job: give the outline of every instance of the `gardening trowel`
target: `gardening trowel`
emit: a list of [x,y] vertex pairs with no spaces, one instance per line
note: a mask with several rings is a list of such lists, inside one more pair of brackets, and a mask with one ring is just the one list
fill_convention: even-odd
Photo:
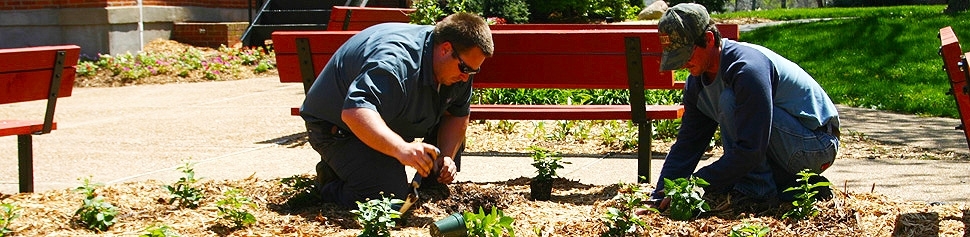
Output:
[[[418,190],[421,184],[422,178],[416,171],[411,180],[412,192],[408,194],[401,207],[400,212],[404,213],[419,199]],[[437,160],[440,155],[440,151],[438,148],[434,148],[434,150],[429,150],[429,155],[432,159],[433,162],[437,161]]]

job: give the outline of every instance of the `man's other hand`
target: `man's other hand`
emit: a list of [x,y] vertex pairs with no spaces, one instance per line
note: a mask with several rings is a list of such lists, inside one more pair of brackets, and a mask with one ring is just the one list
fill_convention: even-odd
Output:
[[447,156],[442,157],[442,162],[440,166],[439,175],[437,178],[438,183],[445,184],[449,184],[453,182],[457,171],[457,166],[452,158]]

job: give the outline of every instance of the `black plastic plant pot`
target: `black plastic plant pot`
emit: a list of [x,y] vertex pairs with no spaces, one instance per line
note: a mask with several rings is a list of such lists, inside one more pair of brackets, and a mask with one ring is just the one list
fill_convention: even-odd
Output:
[[463,214],[459,212],[460,213],[455,213],[443,219],[436,221],[430,228],[430,232],[431,236],[436,237],[467,237],[467,231],[464,219]]
[[530,186],[531,192],[529,197],[533,200],[542,201],[546,201],[550,200],[553,183],[553,179],[546,179],[542,180],[536,179],[532,179]]

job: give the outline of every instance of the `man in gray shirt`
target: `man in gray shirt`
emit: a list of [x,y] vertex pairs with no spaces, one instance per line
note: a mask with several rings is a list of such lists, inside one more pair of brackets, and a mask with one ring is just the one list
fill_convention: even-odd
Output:
[[[434,26],[415,25],[400,23],[383,23],[366,29],[352,37],[338,49],[309,90],[300,113],[307,124],[310,144],[322,157],[317,166],[317,184],[324,202],[333,202],[352,209],[356,202],[392,194],[402,200],[411,189],[404,166],[414,167],[421,177],[446,184],[452,182],[457,171],[456,160],[468,125],[469,105],[471,98],[471,75],[476,74],[486,58],[491,56],[494,48],[490,31],[485,20],[475,14],[457,13],[447,17]],[[415,138],[423,138],[423,142],[415,142]]]

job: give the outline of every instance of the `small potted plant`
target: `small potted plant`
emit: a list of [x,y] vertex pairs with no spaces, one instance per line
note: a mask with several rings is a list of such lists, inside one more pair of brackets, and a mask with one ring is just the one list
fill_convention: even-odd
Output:
[[533,150],[532,157],[534,161],[532,164],[537,170],[537,174],[531,181],[530,186],[531,192],[529,197],[533,200],[545,201],[550,199],[552,190],[553,180],[557,177],[556,173],[557,169],[563,168],[563,164],[569,164],[569,162],[561,161],[562,157],[543,148],[534,146],[530,148]]

